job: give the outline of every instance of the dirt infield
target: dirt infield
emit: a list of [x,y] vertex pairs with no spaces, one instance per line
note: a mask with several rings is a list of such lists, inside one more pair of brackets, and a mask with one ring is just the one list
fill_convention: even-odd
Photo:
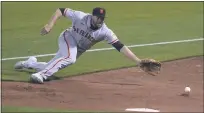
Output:
[[[23,106],[29,106],[43,108],[52,108],[78,110],[99,111],[123,111],[127,108],[149,108],[159,110],[163,112],[168,111],[166,112],[181,111],[183,112],[188,111],[195,112],[199,112],[203,111],[203,56],[201,57],[197,57],[179,60],[172,61],[163,63],[163,68],[159,76],[151,76],[141,71],[137,68],[128,68],[90,74],[88,74],[81,76],[66,78],[62,80],[47,82],[43,85],[34,84],[19,82],[2,82],[2,105]],[[185,97],[180,95],[184,92],[184,88],[189,85],[192,91],[189,97]]]

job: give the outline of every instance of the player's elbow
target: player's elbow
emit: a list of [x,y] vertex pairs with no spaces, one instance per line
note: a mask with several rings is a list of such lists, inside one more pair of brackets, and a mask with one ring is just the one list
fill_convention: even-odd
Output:
[[59,17],[63,15],[59,9],[58,7],[55,12],[55,16],[58,16]]

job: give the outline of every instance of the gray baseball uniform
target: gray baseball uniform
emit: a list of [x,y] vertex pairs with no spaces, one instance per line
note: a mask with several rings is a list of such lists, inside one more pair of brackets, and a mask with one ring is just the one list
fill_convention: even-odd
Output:
[[105,41],[109,44],[113,44],[113,43],[118,41],[118,40],[117,36],[113,33],[113,31],[108,28],[104,22],[102,26],[102,27],[97,30],[93,30],[90,28],[91,22],[90,24],[91,15],[87,13],[66,8],[63,15],[72,21],[72,27],[69,28],[64,31],[60,34],[58,42],[59,46],[59,49],[56,55],[52,60],[47,63],[39,62],[35,64],[32,65],[32,69],[33,68],[39,71],[39,73],[42,73],[48,76],[52,75],[60,69],[64,68],[76,62],[76,59],[83,53],[87,50],[89,49],[95,44],[101,41]]

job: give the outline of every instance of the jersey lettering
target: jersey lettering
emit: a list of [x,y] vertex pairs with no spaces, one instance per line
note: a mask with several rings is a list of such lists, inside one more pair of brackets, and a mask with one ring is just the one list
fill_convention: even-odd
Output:
[[89,33],[84,31],[84,30],[77,28],[75,27],[77,26],[73,26],[74,31],[83,37],[87,38],[88,39],[92,42],[92,41],[96,41],[95,40]]

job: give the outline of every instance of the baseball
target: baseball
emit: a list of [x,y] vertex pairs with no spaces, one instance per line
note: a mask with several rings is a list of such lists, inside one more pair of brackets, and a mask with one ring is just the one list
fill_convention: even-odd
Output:
[[185,91],[184,89],[185,93],[190,93],[191,90],[190,87],[185,87]]

